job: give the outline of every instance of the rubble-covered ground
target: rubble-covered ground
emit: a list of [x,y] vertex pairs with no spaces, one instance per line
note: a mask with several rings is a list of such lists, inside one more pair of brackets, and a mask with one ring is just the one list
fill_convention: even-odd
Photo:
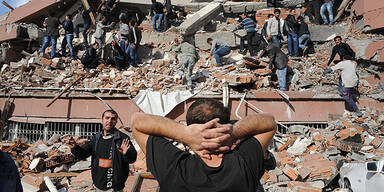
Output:
[[[147,42],[144,34],[143,44],[140,48],[142,64],[138,67],[120,71],[113,67],[102,64],[95,70],[88,71],[84,70],[80,60],[74,60],[69,57],[58,57],[51,60],[38,56],[37,52],[30,54],[18,62],[12,62],[1,67],[0,90],[4,92],[16,90],[20,93],[35,91],[57,91],[73,81],[81,74],[86,74],[83,80],[75,85],[74,90],[81,91],[120,93],[125,94],[132,99],[141,90],[148,89],[165,93],[174,91],[185,90],[185,82],[174,79],[178,66],[175,62],[173,50],[173,39],[159,43]],[[214,59],[208,60],[209,50],[199,49],[200,58],[195,66],[193,78],[196,92],[202,90],[202,93],[220,93],[223,82],[228,82],[232,88],[231,93],[239,92],[238,86],[251,92],[271,90],[277,86],[276,77],[270,74],[265,70],[268,61],[267,57],[260,61],[245,58],[235,48],[228,56],[224,56],[224,67],[216,67]],[[334,42],[330,41],[323,44],[315,44],[315,52],[307,57],[291,58],[289,64],[292,69],[292,79],[290,79],[290,90],[295,91],[312,90],[316,97],[339,97],[337,93],[338,73],[334,73],[323,76],[323,71],[328,67],[327,62]],[[360,60],[357,70],[360,80],[359,89],[360,95],[380,100],[384,100],[384,83],[380,80],[383,76],[383,66],[368,61]],[[345,40],[352,39],[383,39],[383,35],[355,33],[341,34]],[[218,25],[217,30],[228,31],[235,27],[239,22],[229,17],[226,22],[214,21]],[[145,20],[140,26],[145,34],[158,33],[152,31],[150,20]],[[171,29],[165,34],[174,37],[179,37],[176,31]],[[74,44],[76,48],[80,46],[81,39],[75,39]],[[80,50],[78,54],[79,59],[84,52]],[[349,21],[345,21],[344,25],[348,27]],[[287,47],[283,46],[283,51],[287,52]],[[144,54],[150,51],[149,57]],[[108,34],[113,35],[114,30]],[[49,47],[47,53],[51,52]]]
[[[350,113],[346,113],[341,116],[331,116],[328,123],[328,127],[324,129],[317,129],[301,125],[292,125],[286,133],[276,133],[272,150],[277,162],[276,170],[266,171],[261,179],[261,183],[266,191],[331,191],[339,191],[338,172],[343,163],[352,162],[378,161],[384,158],[384,146],[383,142],[384,126],[384,112],[365,109],[363,117],[357,117]],[[46,142],[39,141],[32,144],[25,144],[23,139],[18,140],[10,146],[0,145],[2,151],[7,152],[14,158],[21,174],[23,185],[29,185],[28,189],[34,189],[47,190],[43,179],[44,175],[50,177],[57,189],[65,188],[69,191],[84,191],[93,190],[90,169],[90,157],[86,160],[80,160],[73,157],[67,144],[72,136],[68,135],[54,135]],[[127,181],[125,191],[129,191],[132,187],[134,175],[147,171],[145,160],[145,155],[140,150],[137,160],[131,167],[131,175]],[[145,186],[147,191],[156,191],[157,182],[153,181]],[[89,140],[73,137],[78,145],[83,144]]]

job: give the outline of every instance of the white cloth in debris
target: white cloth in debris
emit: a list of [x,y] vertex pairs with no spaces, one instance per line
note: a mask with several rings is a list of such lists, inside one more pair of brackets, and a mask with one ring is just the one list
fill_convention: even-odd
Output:
[[162,116],[165,116],[170,112],[179,104],[185,101],[198,93],[196,91],[193,95],[190,91],[185,91],[173,92],[162,95],[161,94],[160,92],[156,92],[147,90],[141,90],[137,96],[133,99],[133,101],[144,113]]
[[334,72],[336,70],[341,70],[341,76],[342,82],[344,87],[349,88],[354,87],[356,86],[358,82],[358,78],[356,72],[356,65],[353,61],[347,60],[345,61],[340,62],[336,65],[331,67],[331,68]]

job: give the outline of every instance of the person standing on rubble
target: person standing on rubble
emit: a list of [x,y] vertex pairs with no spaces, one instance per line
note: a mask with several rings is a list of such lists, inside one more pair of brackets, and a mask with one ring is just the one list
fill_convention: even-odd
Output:
[[103,131],[93,136],[89,142],[81,146],[75,144],[74,138],[71,138],[69,146],[73,155],[81,159],[84,159],[92,155],[91,165],[93,185],[94,183],[97,192],[110,191],[123,191],[127,179],[129,174],[129,164],[136,161],[137,153],[129,137],[115,128],[116,122],[117,124],[118,114],[112,110],[106,110],[102,115],[102,119]]
[[66,48],[67,44],[70,51],[70,55],[72,58],[76,58],[74,53],[73,44],[72,46],[72,41],[74,37],[73,36],[74,29],[73,24],[71,19],[71,15],[67,15],[65,18],[65,20],[62,25],[65,31],[65,37],[63,38],[61,47],[62,55],[63,56],[65,57],[66,55]]
[[278,79],[279,87],[282,91],[286,91],[288,90],[287,85],[287,76],[288,60],[289,60],[287,55],[278,47],[274,44],[272,43],[268,44],[264,42],[262,42],[260,46],[260,47],[263,51],[260,55],[256,57],[258,59],[265,54],[269,57],[269,61],[268,70],[272,70],[272,68],[276,68],[276,74]]
[[267,40],[270,41],[280,48],[281,48],[281,41],[283,38],[283,32],[284,20],[280,18],[280,13],[281,13],[280,9],[275,9],[274,12],[274,16],[276,16],[268,20],[267,29],[266,27],[267,36]]
[[326,10],[328,13],[329,23],[331,26],[334,22],[333,13],[333,4],[332,0],[323,0],[323,4],[321,5],[320,12],[321,16],[323,20],[323,24],[326,25],[328,24],[328,18],[327,20]]
[[126,51],[125,41],[128,39],[129,32],[129,28],[128,24],[127,24],[125,19],[127,18],[124,17],[120,18],[120,46],[124,54]]
[[291,8],[285,20],[284,31],[287,37],[288,51],[289,55],[292,57],[297,57],[299,56],[298,52],[299,46],[298,34],[299,30],[299,25],[295,18],[295,9]]
[[6,153],[0,150],[0,191],[3,192],[23,192],[23,188],[22,187],[20,178],[20,174],[16,165],[15,164],[14,160]]
[[95,40],[99,45],[98,50],[97,48],[97,53],[100,57],[102,54],[102,49],[104,46],[105,38],[107,29],[110,29],[111,27],[111,23],[109,26],[107,23],[106,16],[102,16],[100,21],[97,22],[95,34],[94,33]]
[[269,19],[270,19],[274,17],[274,15],[272,14],[268,14],[268,19],[266,20],[265,21],[265,22],[262,29],[261,34],[265,42],[268,42],[268,35],[266,30],[267,30],[268,23]]
[[[164,7],[162,3],[158,2],[155,1],[157,0],[151,0],[152,4],[150,7],[150,15],[152,18],[152,22],[154,31],[160,32],[162,28],[161,29],[164,16]],[[156,22],[157,20],[158,24],[156,26]]]
[[[176,61],[176,63],[179,63],[178,71],[177,72],[175,79],[182,79],[185,70],[187,70],[186,77],[185,75],[187,82],[187,89],[191,91],[193,89],[192,84],[192,75],[194,66],[198,58],[198,54],[197,54],[195,46],[194,46],[188,42],[183,38],[181,44],[180,43],[177,37],[174,41],[176,46],[174,49]],[[178,55],[181,54],[180,61],[180,63],[178,60]]]
[[322,4],[321,0],[310,0],[307,2],[308,0],[306,0],[306,5],[307,10],[303,13],[308,16],[311,21],[311,23],[316,24],[321,24],[322,18],[321,16],[319,6],[320,8]]
[[231,49],[227,44],[225,41],[219,39],[215,39],[209,38],[208,37],[207,42],[211,47],[210,52],[210,59],[213,55],[214,56],[218,67],[224,66],[223,65],[221,60],[221,56],[222,57],[229,54],[231,50]]
[[301,16],[300,15],[297,19],[299,26],[299,43],[299,47],[302,51],[302,55],[305,56],[307,56],[308,52],[308,48],[307,44],[310,39],[310,34],[307,23],[304,22],[304,18]]
[[59,30],[58,28],[60,24],[58,18],[54,17],[53,14],[54,16],[53,12],[51,12],[46,20],[44,21],[43,26],[46,27],[46,34],[44,37],[42,47],[40,51],[40,55],[42,55],[44,54],[46,49],[49,45],[50,41],[51,43],[51,50],[50,59],[52,59],[55,57],[56,51],[57,38],[59,37]]
[[240,29],[242,29],[244,28],[247,34],[246,35],[246,36],[241,38],[240,41],[240,53],[244,55],[248,52],[247,51],[244,46],[245,42],[246,39],[247,41],[248,47],[248,51],[249,51],[251,56],[254,56],[254,51],[252,47],[252,42],[256,35],[255,27],[256,27],[254,20],[253,20],[250,18],[248,18],[246,13],[242,13],[241,15],[242,21],[232,32],[234,32]]
[[[261,178],[260,173],[263,169],[264,153],[268,147],[276,131],[276,124],[273,116],[265,114],[250,115],[237,122],[233,125],[229,124],[230,116],[229,110],[219,101],[212,99],[199,99],[190,106],[187,112],[187,125],[181,124],[173,120],[163,117],[141,113],[134,114],[131,119],[131,124],[135,138],[142,150],[146,155],[146,160],[148,168],[158,182],[162,192],[174,192],[195,191],[201,192],[224,191],[234,191],[238,192],[249,191],[256,191],[258,187],[258,180]],[[169,141],[163,137],[170,138],[188,145],[194,154],[181,150],[175,146]]]
[[85,69],[95,68],[97,67],[99,62],[99,58],[97,54],[97,50],[100,45],[98,44],[100,43],[95,42],[92,46],[87,48],[85,52],[81,58],[81,61],[84,66]]
[[354,111],[357,116],[360,117],[363,115],[361,111],[358,108],[355,101],[358,94],[358,88],[357,90],[358,82],[358,77],[356,71],[356,62],[353,61],[353,57],[349,55],[344,55],[343,57],[343,61],[340,62],[334,66],[331,67],[324,71],[323,75],[327,75],[326,74],[337,70],[341,70],[341,76],[339,77],[339,81],[338,90],[349,107],[350,108]]
[[346,55],[352,56],[353,59],[355,59],[355,53],[347,43],[343,43],[342,40],[341,36],[336,36],[334,39],[336,45],[333,47],[331,56],[328,62],[328,66],[332,63],[337,53],[340,56],[340,60],[343,60],[343,57]]
[[87,32],[91,26],[91,19],[90,14],[92,10],[90,7],[88,10],[84,10],[83,7],[80,7],[78,10],[78,14],[81,14],[84,22],[83,24],[77,24],[75,28],[76,39],[77,38],[79,38],[79,29],[82,25],[83,29],[83,33],[82,31],[83,38],[83,42],[85,46],[88,46]]
[[126,55],[130,57],[129,61],[129,65],[133,67],[137,67],[138,65],[138,59],[137,54],[140,42],[142,38],[141,31],[137,26],[137,23],[135,19],[131,19],[129,22],[129,39],[128,37],[129,42],[128,47],[126,50]]

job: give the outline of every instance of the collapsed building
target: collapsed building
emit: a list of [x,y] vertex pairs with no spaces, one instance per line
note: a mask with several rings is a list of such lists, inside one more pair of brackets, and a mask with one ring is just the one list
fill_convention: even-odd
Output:
[[[42,23],[49,9],[57,10],[56,15],[62,21],[65,15],[74,13],[81,6],[97,7],[97,1],[46,0],[40,1],[33,0],[0,17],[1,67],[0,100],[3,104],[1,116],[0,136],[11,143],[1,143],[2,150],[11,153],[15,159],[21,172],[23,185],[26,191],[46,190],[45,176],[54,181],[56,187],[74,191],[91,190],[90,161],[79,161],[73,157],[65,146],[69,135],[75,135],[77,144],[85,143],[86,139],[101,130],[100,117],[103,110],[111,108],[119,113],[121,130],[129,134],[130,115],[138,111],[165,116],[185,123],[186,109],[198,98],[219,98],[231,111],[231,119],[240,119],[251,114],[265,112],[273,114],[278,122],[279,128],[272,149],[278,162],[278,168],[265,173],[261,182],[267,191],[320,191],[324,190],[331,191],[341,187],[338,183],[338,172],[343,162],[377,160],[383,158],[384,96],[383,70],[384,54],[383,23],[378,15],[384,14],[384,6],[373,0],[341,0],[337,11],[341,15],[337,23],[331,26],[308,24],[315,47],[315,52],[307,57],[291,58],[289,62],[293,75],[290,84],[290,91],[282,92],[276,89],[276,79],[266,71],[267,59],[258,60],[238,53],[239,37],[246,33],[242,31],[232,32],[239,22],[235,17],[244,12],[253,13],[257,21],[257,27],[261,29],[269,13],[274,12],[261,1],[246,2],[230,1],[195,1],[185,0],[173,1],[176,10],[190,14],[178,19],[177,24],[165,32],[159,33],[152,30],[151,21],[147,18],[150,1],[121,0],[118,7],[130,14],[139,14],[143,39],[139,49],[140,67],[120,71],[103,63],[95,70],[85,71],[80,61],[60,56],[50,60],[36,54],[42,42]],[[357,117],[344,111],[344,100],[337,93],[337,74],[322,76],[332,47],[332,41],[335,35],[341,35],[357,54],[360,98],[358,104],[364,113],[363,117]],[[190,38],[199,50],[200,58],[193,71],[194,92],[187,91],[184,81],[174,79],[177,67],[172,49],[174,39],[181,35]],[[215,67],[215,60],[207,60],[209,46],[206,42],[207,37],[219,37],[224,40],[233,48],[230,54],[224,58],[225,67]],[[131,170],[136,177],[130,177],[125,188],[139,190],[137,184],[143,178],[154,178],[146,174],[145,155],[141,152]],[[288,8],[296,8],[299,15],[306,11],[305,1],[285,0],[280,2],[283,19],[288,13]],[[150,190],[157,191],[157,182],[152,180],[142,184]],[[80,42],[73,41],[80,57],[83,52]],[[115,34],[113,30],[107,33],[107,42],[111,41]],[[74,23],[81,22],[81,18],[74,18]],[[90,34],[90,42],[94,42]]]

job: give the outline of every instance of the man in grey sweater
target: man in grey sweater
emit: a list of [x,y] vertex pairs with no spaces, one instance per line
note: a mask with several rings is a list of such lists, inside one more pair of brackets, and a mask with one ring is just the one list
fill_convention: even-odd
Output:
[[107,29],[111,28],[111,25],[107,25],[106,22],[107,21],[105,16],[102,16],[99,22],[97,23],[96,28],[95,35],[94,33],[95,40],[99,45],[97,51],[97,53],[100,57],[101,55],[103,46],[104,46],[106,31]]
[[278,80],[280,89],[283,91],[287,91],[287,85],[286,81],[287,77],[287,72],[288,56],[278,47],[273,43],[268,44],[264,42],[262,42],[260,46],[260,48],[264,50],[263,51],[260,55],[255,58],[259,59],[262,55],[267,54],[267,55],[270,59],[268,69],[272,70],[273,67],[276,68],[276,73]]
[[224,40],[208,38],[207,41],[208,44],[211,45],[211,52],[210,50],[211,56],[214,56],[216,60],[217,66],[221,67],[223,65],[221,60],[221,56],[222,57],[229,54],[231,50],[231,49]]
[[[174,48],[175,56],[176,60],[179,64],[179,66],[176,79],[178,78],[182,78],[184,74],[184,70],[187,69],[186,79],[187,81],[187,88],[192,91],[192,76],[193,68],[197,60],[197,55],[195,46],[194,46],[183,39],[181,45],[178,39],[177,38],[174,40],[177,47]],[[180,61],[179,63],[178,61],[178,55],[181,54]]]

